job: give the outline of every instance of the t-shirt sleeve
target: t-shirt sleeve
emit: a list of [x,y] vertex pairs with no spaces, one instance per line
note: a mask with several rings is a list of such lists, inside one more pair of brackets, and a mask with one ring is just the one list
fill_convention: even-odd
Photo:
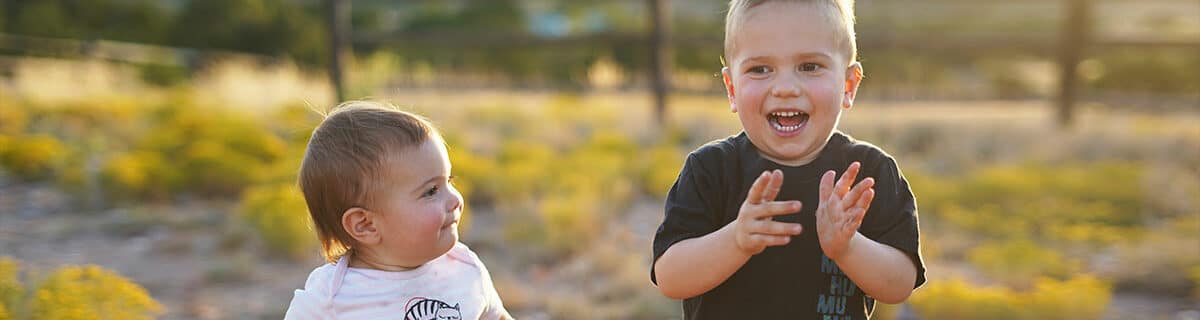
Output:
[[900,250],[907,254],[913,262],[917,272],[914,288],[918,287],[926,281],[924,264],[919,252],[919,236],[918,213],[915,199],[906,180],[893,159],[889,158],[878,166],[875,177],[876,181],[876,195],[867,214],[864,218],[861,230],[863,235],[877,242],[891,246]]
[[331,275],[331,269],[326,266],[315,269],[310,275],[305,285],[305,289],[296,290],[287,310],[283,319],[294,320],[302,320],[333,319],[332,306],[329,291],[329,283]]
[[[711,192],[719,184],[713,179],[716,175],[705,169],[694,152],[686,161],[675,183],[668,193],[665,205],[665,216],[653,239],[653,260],[651,264],[651,281],[657,285],[656,276],[654,270],[654,264],[667,250],[671,246],[680,241],[701,236],[715,231],[721,227],[717,216],[715,199],[711,198]],[[706,191],[710,194],[706,198]]]
[[489,320],[496,319],[512,319],[506,310],[498,293],[494,286],[490,273],[484,264],[473,251],[468,251],[473,263],[477,266],[480,271],[480,280],[485,300],[484,307],[480,318]]

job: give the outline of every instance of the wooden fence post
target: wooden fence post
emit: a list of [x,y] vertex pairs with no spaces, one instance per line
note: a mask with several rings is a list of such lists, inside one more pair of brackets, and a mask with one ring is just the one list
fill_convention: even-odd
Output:
[[1089,42],[1091,20],[1089,0],[1065,0],[1065,17],[1059,44],[1059,62],[1061,69],[1056,119],[1061,128],[1068,128],[1072,126],[1074,115],[1074,109],[1078,92],[1078,66],[1081,60],[1085,47]]
[[330,83],[335,92],[337,103],[345,102],[346,96],[344,82],[344,62],[347,56],[351,54],[351,49],[349,45],[349,39],[350,27],[349,23],[350,5],[349,0],[326,0],[328,15],[328,25],[330,53],[329,71]]
[[655,111],[654,112],[655,121],[661,125],[666,123],[666,117],[667,99],[671,88],[670,79],[670,71],[672,67],[672,55],[669,44],[669,30],[670,20],[669,5],[666,0],[648,0],[652,31],[649,39],[650,55],[650,68]]

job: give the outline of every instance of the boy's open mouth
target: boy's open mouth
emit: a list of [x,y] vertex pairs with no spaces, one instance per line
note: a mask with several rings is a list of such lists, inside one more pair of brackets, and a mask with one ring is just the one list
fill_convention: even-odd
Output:
[[801,111],[781,111],[768,114],[768,122],[778,131],[784,133],[791,133],[800,130],[807,122],[809,118],[809,114]]

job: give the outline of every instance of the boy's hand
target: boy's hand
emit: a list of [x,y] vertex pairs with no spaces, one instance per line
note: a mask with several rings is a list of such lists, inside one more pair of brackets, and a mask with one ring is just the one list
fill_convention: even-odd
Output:
[[849,248],[850,240],[857,232],[874,196],[874,178],[867,178],[860,182],[852,189],[850,187],[857,175],[861,166],[859,162],[853,162],[835,185],[833,181],[836,173],[831,170],[825,173],[822,177],[819,190],[820,200],[816,213],[816,226],[820,245],[825,255],[836,262]]
[[774,216],[799,212],[802,204],[798,201],[774,201],[780,190],[783,179],[783,173],[779,170],[765,172],[756,179],[739,211],[738,218],[734,221],[735,240],[737,248],[749,255],[759,254],[768,246],[775,246],[787,244],[793,236],[802,233],[802,226],[797,223],[778,222],[771,219]]

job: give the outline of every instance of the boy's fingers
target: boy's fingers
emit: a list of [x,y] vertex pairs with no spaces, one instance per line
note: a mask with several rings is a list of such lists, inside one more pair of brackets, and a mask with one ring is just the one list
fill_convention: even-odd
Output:
[[847,227],[848,231],[854,230],[855,232],[861,225],[862,220],[865,216],[866,210],[865,208],[857,208],[851,211],[853,218],[849,220],[849,224]]
[[857,201],[856,207],[861,208],[865,210],[868,210],[875,194],[874,188],[870,188],[863,192],[862,196]]
[[799,212],[802,207],[801,201],[776,201],[766,202],[762,204],[765,208],[765,210],[761,210],[756,213],[759,213],[753,216],[756,218],[760,218],[779,215],[788,214]]
[[764,171],[755,181],[752,185],[749,191],[745,202],[752,204],[757,204],[761,203],[762,195],[770,178],[768,172]]
[[866,178],[849,191],[842,199],[841,209],[844,210],[848,209],[859,203],[860,198],[865,191],[871,189],[874,185],[874,178]]
[[755,224],[751,226],[750,230],[752,234],[781,235],[786,236],[797,235],[801,233],[803,228],[801,224],[775,221],[771,220],[765,220],[761,221],[755,221]]
[[849,166],[845,172],[837,182],[835,186],[835,190],[839,196],[844,197],[850,188],[858,173],[861,166],[858,162],[852,162]]
[[768,181],[761,199],[762,203],[766,203],[772,201],[774,201],[780,191],[783,180],[783,174],[781,170],[776,169],[767,173]]
[[755,243],[763,244],[767,246],[773,246],[784,245],[790,242],[790,236],[773,235],[761,234],[750,234],[750,239]]
[[819,191],[820,201],[824,202],[826,200],[831,196],[834,187],[833,184],[833,180],[836,173],[831,170],[824,173],[820,181],[819,187]]

